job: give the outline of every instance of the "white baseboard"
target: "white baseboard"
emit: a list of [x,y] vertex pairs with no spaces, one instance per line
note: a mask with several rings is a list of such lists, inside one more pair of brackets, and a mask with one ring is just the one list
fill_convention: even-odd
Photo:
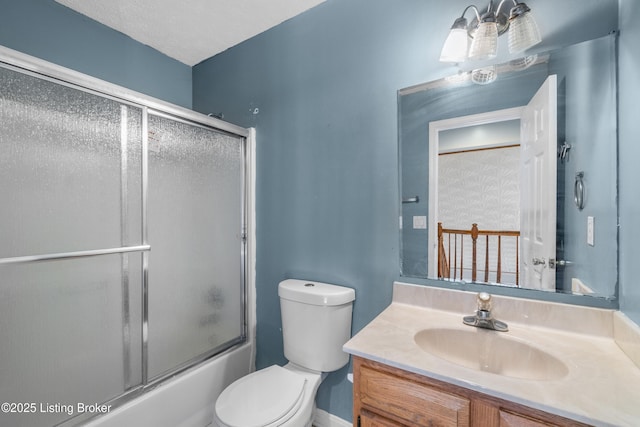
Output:
[[313,426],[316,427],[352,427],[351,423],[343,419],[331,414],[327,412],[316,408],[314,413]]

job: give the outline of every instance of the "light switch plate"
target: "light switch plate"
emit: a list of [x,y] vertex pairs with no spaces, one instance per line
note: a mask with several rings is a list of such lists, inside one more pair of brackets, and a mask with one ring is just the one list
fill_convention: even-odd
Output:
[[427,227],[427,217],[425,216],[413,216],[413,228],[416,229],[426,229]]

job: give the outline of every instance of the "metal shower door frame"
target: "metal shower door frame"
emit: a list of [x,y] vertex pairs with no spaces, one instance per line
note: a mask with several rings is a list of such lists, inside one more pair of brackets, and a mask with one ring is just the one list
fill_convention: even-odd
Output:
[[[249,218],[247,208],[249,204],[249,180],[248,145],[253,143],[254,134],[251,130],[178,106],[151,97],[131,90],[48,62],[0,45],[0,67],[35,77],[57,84],[112,100],[142,110],[142,154],[141,165],[142,203],[141,208],[142,244],[100,249],[0,258],[0,264],[18,264],[44,261],[92,257],[115,254],[141,253],[142,259],[142,354],[141,361],[142,375],[141,384],[131,384],[131,363],[126,363],[130,353],[130,344],[126,338],[131,327],[128,310],[123,310],[124,388],[122,394],[104,403],[117,407],[134,399],[163,382],[207,360],[223,351],[245,342],[248,334],[248,300],[247,281],[249,276],[247,254],[247,234]],[[148,186],[148,118],[149,114],[157,115],[232,136],[241,138],[242,165],[241,180],[241,254],[241,320],[241,336],[179,366],[175,370],[153,379],[148,379],[148,257],[151,247],[148,242],[148,208],[147,204]],[[87,421],[91,416],[78,415],[57,425],[67,427],[81,424]],[[123,294],[123,307],[128,307],[128,287]],[[127,194],[121,194],[121,201]],[[126,158],[123,162],[123,168],[126,164]],[[121,209],[126,210],[124,203]],[[120,212],[124,216],[128,212]],[[126,151],[121,155],[126,157]]]

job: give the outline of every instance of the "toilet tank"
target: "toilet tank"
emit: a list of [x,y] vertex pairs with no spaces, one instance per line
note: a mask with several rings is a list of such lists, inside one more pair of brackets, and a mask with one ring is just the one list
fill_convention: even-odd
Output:
[[282,326],[285,358],[297,365],[314,371],[329,372],[337,370],[348,363],[349,355],[341,350],[343,346],[349,339],[351,334],[352,307],[355,296],[354,289],[330,284],[292,279],[288,279],[281,282],[278,289],[281,306]]

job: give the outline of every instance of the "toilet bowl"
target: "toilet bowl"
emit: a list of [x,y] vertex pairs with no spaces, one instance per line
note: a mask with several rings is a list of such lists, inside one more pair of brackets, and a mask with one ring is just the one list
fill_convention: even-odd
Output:
[[289,363],[283,367],[275,365],[259,370],[237,380],[226,388],[216,400],[214,412],[214,427],[311,427],[316,394],[319,386],[329,372],[339,369],[348,363],[349,356],[341,350],[351,334],[352,305],[356,295],[353,289],[324,283],[289,279],[280,283],[278,289],[281,307],[284,353]]
[[310,427],[315,403],[315,396],[318,388],[325,374],[307,370],[290,363],[283,367],[273,365],[243,377],[225,389],[216,402],[214,420],[214,426],[221,427]]

